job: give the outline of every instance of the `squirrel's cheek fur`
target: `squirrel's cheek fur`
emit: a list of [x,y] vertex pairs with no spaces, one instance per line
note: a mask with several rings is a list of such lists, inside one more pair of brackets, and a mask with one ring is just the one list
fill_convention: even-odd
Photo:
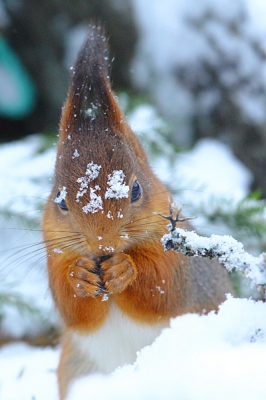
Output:
[[[92,26],[73,68],[68,95],[62,113],[55,171],[55,181],[52,193],[46,205],[43,220],[43,231],[47,252],[47,262],[51,292],[64,323],[63,345],[58,374],[60,400],[64,399],[72,380],[82,375],[96,372],[109,373],[117,367],[134,361],[138,350],[152,341],[169,322],[169,318],[189,312],[207,312],[217,308],[225,298],[225,294],[233,291],[227,274],[218,263],[196,258],[189,258],[175,252],[164,252],[160,239],[166,231],[165,221],[159,214],[167,215],[169,211],[169,193],[150,168],[146,155],[137,138],[127,124],[124,116],[111,89],[108,72],[107,42],[100,27]],[[179,223],[180,227],[191,229],[188,224]]]

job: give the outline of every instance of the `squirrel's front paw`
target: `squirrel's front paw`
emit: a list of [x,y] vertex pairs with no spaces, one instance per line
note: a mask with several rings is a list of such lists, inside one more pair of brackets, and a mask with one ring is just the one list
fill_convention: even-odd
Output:
[[120,253],[113,256],[107,260],[101,263],[102,278],[102,282],[107,292],[111,294],[115,293],[119,293],[126,289],[128,285],[129,285],[135,280],[137,273],[136,267],[131,257],[124,253]]
[[77,295],[81,297],[92,297],[94,298],[102,294],[106,293],[100,277],[99,278],[99,273],[98,268],[95,263],[95,262],[87,258],[84,257],[77,259],[74,265],[70,267],[70,272],[68,278],[71,285]]

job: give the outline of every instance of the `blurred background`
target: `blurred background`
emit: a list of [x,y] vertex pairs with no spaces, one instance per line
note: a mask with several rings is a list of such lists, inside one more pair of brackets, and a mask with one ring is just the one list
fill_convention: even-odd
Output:
[[[0,0],[0,287],[0,344],[14,339],[35,340],[36,344],[53,343],[60,329],[48,287],[46,268],[46,252],[41,230],[43,208],[52,186],[58,128],[62,105],[67,95],[69,70],[84,39],[90,21],[103,23],[110,43],[111,81],[129,123],[138,135],[149,156],[152,168],[173,195],[177,204],[184,205],[184,216],[198,216],[193,224],[198,233],[208,236],[214,233],[221,235],[229,234],[244,244],[246,250],[256,255],[266,250],[266,5],[264,0],[8,0]],[[258,294],[236,273],[233,277],[238,296],[258,298]]]
[[252,173],[251,190],[259,189],[262,197],[266,197],[266,31],[265,27],[266,6],[262,0],[175,0],[66,0],[0,0],[0,142],[10,141],[37,132],[56,133],[62,105],[67,93],[68,73],[91,20],[103,22],[110,40],[112,67],[111,74],[114,90],[125,92],[135,98],[145,98],[155,106],[158,113],[166,120],[170,127],[168,137],[171,143],[182,148],[189,148],[201,137],[214,137],[230,146],[236,156]]

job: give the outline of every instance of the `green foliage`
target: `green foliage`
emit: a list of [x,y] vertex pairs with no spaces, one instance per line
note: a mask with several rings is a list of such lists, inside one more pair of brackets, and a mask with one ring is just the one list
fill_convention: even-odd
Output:
[[[16,214],[7,209],[0,209],[0,218],[2,217],[5,222],[6,225],[8,225],[8,221],[10,221],[10,226],[13,221],[15,217],[16,223],[17,225],[21,227],[21,229],[29,230],[32,229],[32,230],[38,228],[40,225],[40,217],[35,215],[33,216],[25,212],[26,213],[18,213]],[[41,210],[40,212],[41,214],[44,206],[43,201],[40,200],[39,202],[36,202],[35,211],[37,210]]]
[[159,157],[166,157],[170,163],[174,162],[176,155],[180,150],[177,144],[176,144],[171,141],[171,127],[158,112],[146,96],[135,95],[129,95],[125,92],[119,93],[119,103],[127,117],[127,121],[139,138],[142,144],[149,155],[150,159],[153,160]]
[[41,140],[39,146],[39,147],[36,152],[36,154],[40,154],[44,153],[49,149],[54,147],[57,145],[58,133],[54,132],[47,132],[42,135],[41,136]]
[[120,91],[122,92],[117,92],[117,97],[119,104],[121,107],[124,113],[127,115],[137,108],[138,107],[144,104],[152,104],[149,95],[146,93],[137,94],[137,93],[130,91]]
[[220,199],[218,202],[217,199],[210,199],[210,203],[200,205],[198,209],[196,208],[194,212],[204,216],[211,225],[219,225],[223,224],[234,238],[243,242],[247,246],[254,249],[255,251],[262,252],[266,251],[266,201],[261,199],[259,191],[257,191],[250,194],[237,203],[227,199]]
[[[24,298],[20,293],[12,292],[10,288],[10,291],[0,291],[0,339],[9,341],[20,339],[28,341],[31,345],[46,346],[46,345],[53,346],[57,344],[59,339],[60,331],[59,327],[52,323],[47,313],[35,306]],[[15,338],[8,330],[1,336],[1,322],[8,311],[9,307],[17,311],[21,316],[24,319],[30,320],[34,327],[33,331],[24,332],[23,338]],[[37,331],[35,328],[37,326]]]
[[18,293],[2,291],[0,291],[0,319],[3,318],[3,309],[6,305],[7,306],[13,307],[18,310],[21,315],[26,316],[34,317],[39,319],[43,319],[43,317],[40,310],[30,304]]

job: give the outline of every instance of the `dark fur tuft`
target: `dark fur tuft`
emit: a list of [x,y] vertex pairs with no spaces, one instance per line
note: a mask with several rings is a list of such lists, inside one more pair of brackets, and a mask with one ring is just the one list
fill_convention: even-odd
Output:
[[105,95],[107,85],[110,86],[108,75],[108,52],[107,41],[103,29],[99,26],[94,26],[90,27],[85,41],[78,54],[77,59],[72,69],[71,79],[72,89],[76,96],[82,97],[82,95],[89,95],[102,103],[102,96]]
[[73,125],[76,123],[80,124],[93,125],[101,123],[102,126],[111,124],[116,125],[117,109],[117,104],[111,91],[111,87],[109,77],[109,72],[108,43],[102,26],[91,25],[88,32],[85,42],[78,54],[77,59],[72,69],[70,90],[67,105],[68,110],[67,115]]

